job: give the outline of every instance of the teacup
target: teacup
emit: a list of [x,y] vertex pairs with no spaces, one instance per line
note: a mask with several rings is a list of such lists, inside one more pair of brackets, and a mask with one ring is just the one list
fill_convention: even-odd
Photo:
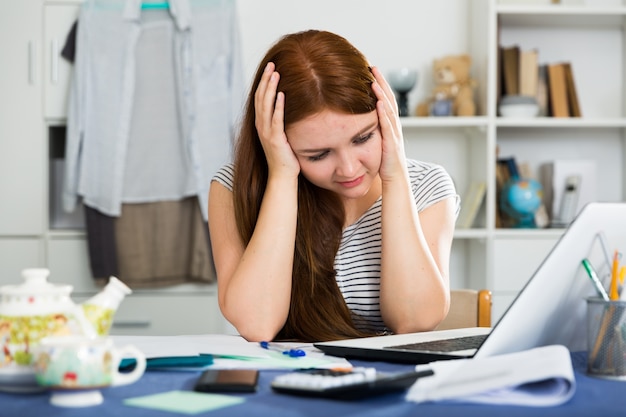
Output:
[[[131,344],[120,348],[115,347],[112,339],[106,337],[94,338],[79,336],[44,337],[36,349],[34,360],[35,376],[38,384],[52,390],[51,403],[55,405],[67,407],[80,407],[100,404],[104,400],[99,390],[105,387],[131,384],[139,379],[144,373],[146,366],[145,355]],[[119,366],[123,359],[133,359],[137,362],[135,368],[127,373],[119,372]]]

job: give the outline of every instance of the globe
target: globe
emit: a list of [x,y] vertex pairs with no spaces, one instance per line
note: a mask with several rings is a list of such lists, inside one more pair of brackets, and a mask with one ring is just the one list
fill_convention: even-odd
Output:
[[500,202],[502,210],[514,220],[513,227],[528,228],[535,228],[534,215],[541,205],[543,192],[541,184],[537,181],[532,179],[511,179],[503,188]]

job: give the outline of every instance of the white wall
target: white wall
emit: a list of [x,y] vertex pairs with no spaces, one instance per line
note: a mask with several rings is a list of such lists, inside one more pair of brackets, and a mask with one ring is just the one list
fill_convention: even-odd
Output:
[[238,0],[238,5],[245,75],[251,80],[259,61],[271,45],[284,34],[308,29],[319,29],[333,31],[345,37],[366,55],[372,64],[377,66],[385,72],[393,68],[407,66],[417,68],[419,72],[416,86],[409,98],[411,109],[430,92],[432,86],[430,69],[433,59],[445,55],[469,52],[467,0],[392,0],[386,1],[372,0]]

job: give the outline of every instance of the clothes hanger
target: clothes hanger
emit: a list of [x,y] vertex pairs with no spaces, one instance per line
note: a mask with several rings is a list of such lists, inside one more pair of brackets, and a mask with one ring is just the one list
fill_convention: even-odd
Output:
[[141,7],[143,10],[150,9],[165,9],[169,8],[169,3],[166,1],[162,2],[143,2]]

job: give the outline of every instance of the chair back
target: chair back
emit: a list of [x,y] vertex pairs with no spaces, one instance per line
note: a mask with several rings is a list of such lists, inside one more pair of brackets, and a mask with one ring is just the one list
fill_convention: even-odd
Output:
[[446,318],[437,326],[436,330],[441,330],[472,327],[491,327],[491,309],[492,305],[491,294],[489,290],[456,289],[451,291],[451,299],[449,312]]

